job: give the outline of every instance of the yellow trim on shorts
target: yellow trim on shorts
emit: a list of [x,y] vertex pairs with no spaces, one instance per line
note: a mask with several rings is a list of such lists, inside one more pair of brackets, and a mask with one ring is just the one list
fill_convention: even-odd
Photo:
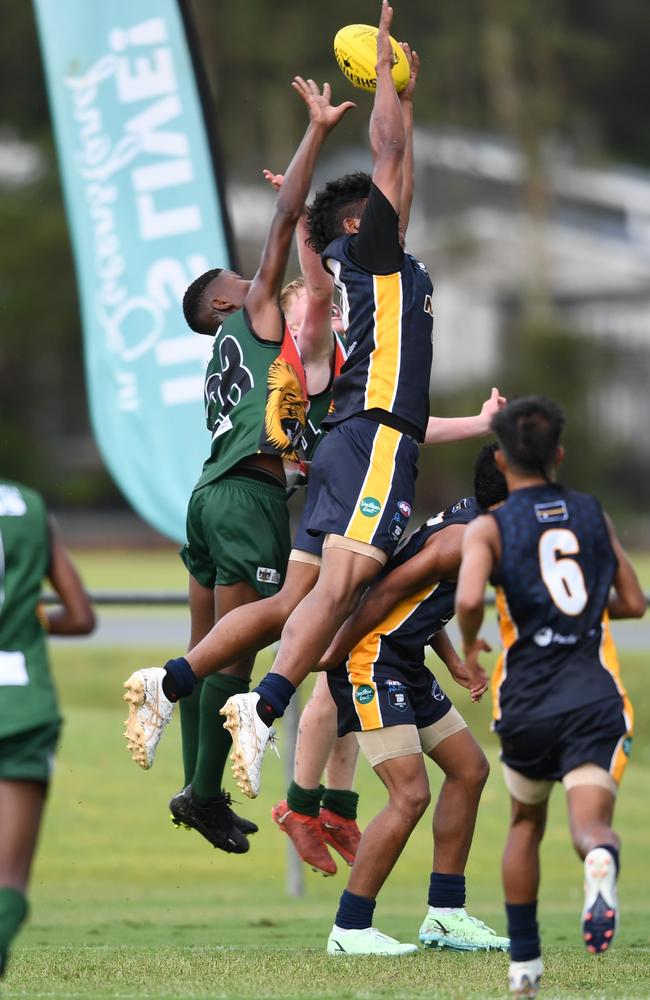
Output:
[[[357,643],[349,654],[346,666],[349,681],[353,688],[352,695],[355,709],[363,732],[384,727],[378,700],[378,692],[374,677],[374,667],[380,652],[382,635],[387,635],[399,628],[425,599],[431,595],[439,585],[439,581],[423,588],[416,593],[406,598],[394,607],[377,627]],[[355,696],[361,686],[371,686],[374,691],[374,698],[366,704],[360,703]]]
[[621,780],[629,759],[623,748],[624,740],[633,736],[634,728],[634,710],[622,681],[617,651],[611,632],[609,614],[605,609],[602,619],[602,635],[599,653],[601,665],[612,677],[623,700],[623,712],[627,731],[618,742],[610,763],[609,772],[613,779],[619,784]]
[[370,356],[364,409],[380,408],[390,412],[394,403],[398,385],[401,363],[402,289],[401,274],[396,273],[388,275],[374,275],[373,280],[375,305],[373,338],[375,347]]
[[[371,544],[390,494],[397,452],[403,435],[393,428],[383,424],[377,424],[369,465],[363,484],[356,499],[353,512],[344,534],[347,537]],[[380,503],[380,509],[374,517],[368,517],[363,514],[359,505],[365,497],[372,497]]]

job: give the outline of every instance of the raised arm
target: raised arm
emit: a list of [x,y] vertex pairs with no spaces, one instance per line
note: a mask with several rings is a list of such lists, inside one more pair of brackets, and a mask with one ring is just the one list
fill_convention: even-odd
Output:
[[479,414],[463,417],[452,417],[446,418],[433,416],[429,418],[425,435],[425,444],[442,444],[472,438],[485,436],[490,434],[492,416],[505,405],[507,401],[505,397],[499,394],[498,388],[493,387],[489,398],[483,403]]
[[68,635],[85,635],[93,631],[95,626],[95,616],[80,577],[65,548],[54,519],[49,518],[51,559],[48,578],[61,600],[61,607],[46,610],[47,629],[51,634]]
[[[300,270],[305,283],[306,309],[303,322],[297,334],[297,339],[302,359],[305,364],[321,361],[329,361],[333,349],[332,326],[332,313],[334,284],[331,275],[323,268],[321,258],[307,243],[308,236],[306,206],[303,206],[303,211],[299,219],[295,230]],[[276,191],[280,190],[284,182],[284,175],[273,173],[266,168],[263,172],[265,178]]]
[[267,238],[263,249],[259,267],[249,289],[245,304],[256,332],[265,339],[280,341],[283,335],[278,299],[284,277],[294,231],[303,211],[317,157],[327,135],[353,103],[349,101],[334,107],[330,104],[331,89],[328,83],[324,84],[322,94],[314,81],[296,77],[292,85],[308,107],[310,119],[305,135],[288,168],[276,202]]
[[640,618],[645,614],[647,603],[635,570],[627,554],[623,548],[617,536],[613,523],[607,514],[605,516],[612,546],[617,559],[618,565],[608,603],[609,616],[613,619]]
[[497,559],[499,544],[498,530],[493,517],[485,515],[478,518],[468,527],[463,540],[461,564],[456,592],[456,612],[458,624],[461,633],[465,667],[468,673],[472,686],[479,681],[481,668],[477,658],[481,651],[489,651],[489,645],[478,636],[484,618],[484,600],[485,588]]
[[321,668],[333,667],[341,663],[356,644],[385,620],[392,610],[405,601],[422,591],[421,600],[429,588],[442,579],[455,579],[460,562],[462,534],[465,529],[463,525],[451,525],[435,534],[419,553],[382,577],[368,589],[361,604],[350,618],[343,624],[321,660]]
[[399,97],[405,134],[405,148],[402,169],[402,184],[399,207],[399,230],[401,243],[404,245],[409,221],[414,191],[414,162],[413,139],[413,96],[419,71],[420,63],[419,57],[416,51],[411,49],[408,43],[400,43],[409,64],[410,71],[409,80],[406,87],[400,92]]
[[372,178],[375,185],[380,189],[395,211],[399,213],[402,190],[403,161],[406,145],[406,137],[401,106],[391,73],[394,62],[394,55],[389,35],[393,11],[387,0],[383,0],[377,41],[376,90],[369,128],[369,135],[374,165]]

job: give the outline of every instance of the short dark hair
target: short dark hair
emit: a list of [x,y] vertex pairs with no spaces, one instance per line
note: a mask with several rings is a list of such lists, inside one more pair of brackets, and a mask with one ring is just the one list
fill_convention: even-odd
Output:
[[508,498],[508,489],[505,477],[497,467],[494,456],[499,444],[494,442],[482,447],[475,460],[474,467],[474,496],[478,504],[483,510],[487,510],[494,505],[503,501]]
[[498,439],[500,447],[509,463],[519,470],[526,473],[540,474],[547,479],[554,460],[564,423],[564,414],[558,404],[544,396],[530,396],[514,399],[494,415],[491,422],[491,427]]
[[356,172],[327,183],[324,189],[316,194],[312,203],[307,208],[307,226],[309,234],[308,245],[317,253],[322,253],[333,240],[343,234],[343,220],[348,217],[361,214],[362,204],[369,196],[372,180],[369,174],[362,172]]
[[218,277],[223,269],[219,268],[214,268],[205,272],[194,280],[185,291],[182,304],[183,312],[188,326],[195,332],[205,334],[213,334],[218,324],[207,323],[201,320],[200,315],[206,305],[204,293],[206,288],[212,280]]

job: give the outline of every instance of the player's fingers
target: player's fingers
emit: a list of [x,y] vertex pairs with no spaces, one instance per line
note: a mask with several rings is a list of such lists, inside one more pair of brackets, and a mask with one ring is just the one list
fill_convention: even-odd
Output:
[[420,65],[420,59],[418,54],[417,54],[416,50],[412,50],[412,60],[413,66],[416,72],[416,74],[419,69]]
[[323,85],[323,96],[330,104],[331,94],[331,85],[326,81]]

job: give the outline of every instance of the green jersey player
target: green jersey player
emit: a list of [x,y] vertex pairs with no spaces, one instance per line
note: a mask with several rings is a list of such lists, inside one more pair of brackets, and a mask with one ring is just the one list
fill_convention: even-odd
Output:
[[[6,965],[9,946],[27,913],[26,892],[61,723],[56,693],[50,673],[45,639],[47,631],[58,634],[86,634],[94,628],[94,616],[84,589],[60,539],[54,523],[48,517],[42,498],[34,490],[0,479],[0,977]],[[46,612],[39,608],[39,596],[43,579],[47,577],[62,601],[62,608]]]

